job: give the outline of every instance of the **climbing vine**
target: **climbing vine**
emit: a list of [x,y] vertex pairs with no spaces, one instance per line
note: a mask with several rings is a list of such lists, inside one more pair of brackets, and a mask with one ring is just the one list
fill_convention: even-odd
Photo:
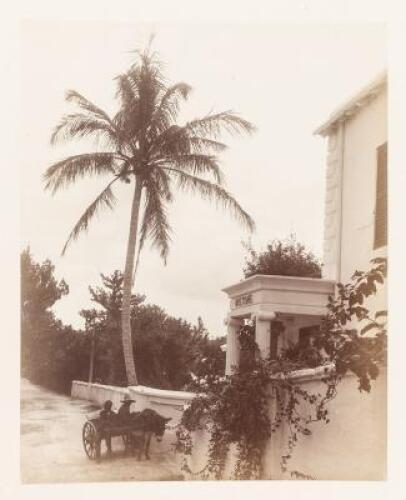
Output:
[[[378,311],[372,318],[365,303],[366,299],[377,292],[377,286],[383,283],[386,276],[386,259],[374,259],[371,271],[354,273],[349,285],[337,285],[337,297],[329,299],[327,314],[318,330],[313,333],[311,341],[305,346],[297,344],[287,349],[276,359],[262,359],[254,339],[254,326],[249,324],[242,327],[239,336],[241,351],[239,367],[229,376],[208,375],[200,379],[195,377],[191,388],[198,394],[184,410],[177,432],[176,449],[184,454],[183,469],[191,475],[201,479],[224,479],[227,471],[227,457],[232,446],[236,457],[233,469],[229,475],[233,479],[270,479],[270,471],[264,470],[264,452],[269,438],[283,426],[288,432],[287,447],[280,459],[281,470],[298,479],[314,479],[299,471],[289,470],[289,461],[301,436],[309,435],[315,430],[310,428],[313,422],[330,423],[328,403],[335,398],[339,384],[348,371],[356,375],[360,391],[371,391],[371,380],[378,378],[380,366],[386,362],[386,311]],[[192,433],[204,429],[210,436],[206,463],[201,471],[193,471],[189,464],[193,449]],[[292,376],[292,372],[318,365],[326,390],[315,393],[305,390]]]

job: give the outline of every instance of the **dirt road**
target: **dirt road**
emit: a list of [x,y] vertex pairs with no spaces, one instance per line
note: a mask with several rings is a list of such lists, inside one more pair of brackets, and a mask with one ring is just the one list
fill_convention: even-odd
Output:
[[82,427],[87,415],[98,409],[85,401],[75,400],[52,392],[23,380],[21,384],[21,478],[23,483],[95,482],[116,481],[181,480],[182,476],[174,453],[168,445],[168,438],[160,445],[153,441],[150,461],[138,461],[133,457],[122,457],[123,449],[120,437],[113,439],[113,457],[97,463],[88,459],[84,452],[82,441]]

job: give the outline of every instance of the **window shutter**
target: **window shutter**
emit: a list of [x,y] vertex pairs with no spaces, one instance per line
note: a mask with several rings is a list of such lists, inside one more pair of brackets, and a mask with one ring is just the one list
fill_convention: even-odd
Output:
[[387,245],[387,142],[377,148],[377,170],[376,193],[375,218],[374,249]]

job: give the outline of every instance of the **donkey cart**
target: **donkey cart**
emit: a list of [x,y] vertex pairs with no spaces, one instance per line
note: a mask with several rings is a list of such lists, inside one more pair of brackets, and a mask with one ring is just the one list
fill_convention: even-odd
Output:
[[82,431],[82,439],[85,452],[90,460],[99,460],[101,456],[101,441],[105,440],[109,451],[111,451],[111,438],[116,437],[121,437],[124,445],[125,453],[138,451],[138,459],[140,459],[143,452],[148,460],[149,458],[149,449],[151,438],[154,434],[158,441],[161,441],[165,430],[165,425],[170,419],[162,416],[150,409],[146,409],[141,412],[132,413],[128,419],[124,422],[115,416],[107,421],[99,417],[88,419],[84,424]]

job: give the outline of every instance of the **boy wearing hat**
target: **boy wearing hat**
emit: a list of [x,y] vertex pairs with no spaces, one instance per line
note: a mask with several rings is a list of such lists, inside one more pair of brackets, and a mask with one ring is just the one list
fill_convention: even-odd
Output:
[[128,422],[128,421],[130,417],[130,408],[131,404],[135,402],[135,400],[132,400],[129,395],[125,395],[124,399],[120,402],[122,403],[118,411],[118,416],[121,422],[124,423]]

